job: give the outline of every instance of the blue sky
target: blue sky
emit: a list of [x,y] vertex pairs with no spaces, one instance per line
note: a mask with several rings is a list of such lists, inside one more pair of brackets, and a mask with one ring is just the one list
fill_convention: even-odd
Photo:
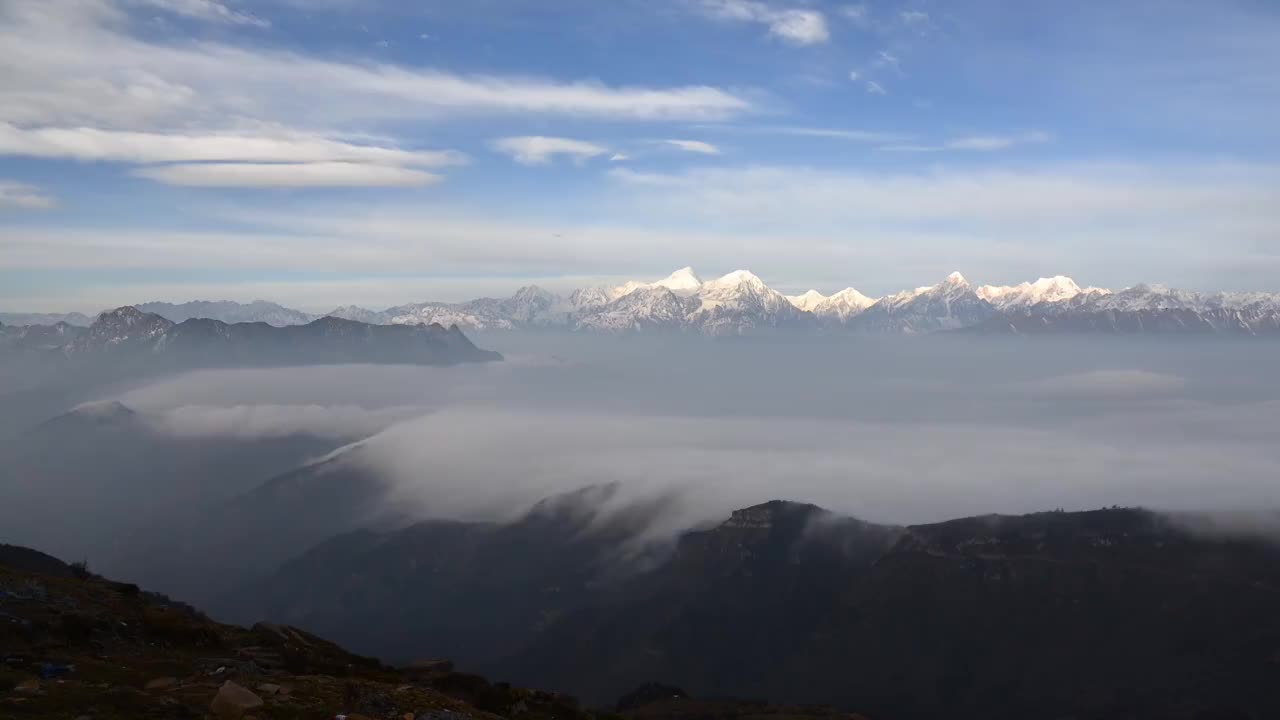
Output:
[[1280,290],[1280,7],[1269,0],[1084,2],[725,0],[0,0],[0,309],[86,311],[154,299],[270,299],[313,310],[506,293],[530,281],[558,290],[625,277],[657,277],[689,263],[708,276],[745,266],[782,290],[857,288],[873,295],[936,281],[957,268],[975,282],[1005,284],[1057,273],[1111,288],[1149,281],[1204,290]]

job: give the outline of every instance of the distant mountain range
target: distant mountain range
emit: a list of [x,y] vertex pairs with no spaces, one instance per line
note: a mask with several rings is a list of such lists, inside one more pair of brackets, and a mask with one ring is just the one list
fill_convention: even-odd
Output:
[[[656,332],[726,336],[785,331],[889,333],[915,334],[944,331],[1026,334],[1045,333],[1185,333],[1251,335],[1280,335],[1280,293],[1199,293],[1143,284],[1118,291],[1080,286],[1069,277],[1057,276],[1011,286],[973,286],[957,272],[937,283],[873,299],[850,287],[828,296],[814,290],[787,297],[744,269],[705,282],[688,266],[654,282],[630,281],[619,286],[582,288],[563,297],[534,286],[523,287],[510,298],[483,298],[459,303],[423,302],[376,310],[354,306],[339,307],[320,317],[264,301],[242,304],[233,302],[145,303],[136,307],[176,322],[202,317],[229,323],[259,322],[278,327],[307,324],[321,317],[334,317],[374,325],[437,324],[475,330],[552,329],[604,333]],[[0,323],[12,317],[30,324],[87,324],[72,315],[0,315]]]
[[[195,317],[178,322],[127,305],[101,314],[86,328],[60,322],[54,325],[0,326],[0,350],[28,359],[75,364],[173,367],[251,366],[356,362],[383,363],[448,364],[501,359],[497,353],[478,349],[455,325],[447,328],[437,324],[414,324],[376,325],[329,316],[279,328],[263,322],[231,322]],[[227,303],[209,303],[208,307],[228,309]]]

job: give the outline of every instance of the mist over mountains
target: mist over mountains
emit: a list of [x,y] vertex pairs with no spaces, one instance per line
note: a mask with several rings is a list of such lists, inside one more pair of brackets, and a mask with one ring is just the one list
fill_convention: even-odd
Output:
[[[1273,669],[1276,515],[1280,392],[1269,381],[1280,345],[1158,337],[1025,339],[971,334],[746,337],[718,342],[677,334],[556,333],[492,330],[473,333],[478,344],[501,351],[504,363],[352,363],[210,368],[88,389],[95,401],[29,420],[16,437],[0,437],[0,539],[87,560],[100,572],[191,601],[220,619],[295,623],[392,662],[447,655],[463,668],[607,703],[643,682],[668,682],[701,696],[769,694],[779,700],[821,701],[887,718],[978,716],[1018,719],[1050,711],[1106,720],[1143,714],[1192,720],[1202,711],[1236,708],[1264,718],[1277,702],[1261,678]],[[79,341],[94,358],[135,341],[149,354],[178,326],[154,315],[124,313]]]
[[[339,306],[326,315],[310,314],[260,300],[245,304],[233,302],[144,303],[135,307],[176,322],[203,317],[229,323],[261,322],[280,327],[308,323],[325,316],[378,325],[438,324],[472,330],[555,329],[602,333],[684,333],[725,336],[791,331],[913,334],[958,330],[1006,334],[1059,333],[1272,335],[1280,332],[1280,293],[1199,293],[1143,284],[1117,291],[1080,286],[1069,277],[1055,276],[1011,286],[974,286],[957,272],[939,282],[873,299],[850,287],[827,296],[813,289],[796,296],[784,296],[748,270],[739,270],[705,282],[688,266],[654,282],[630,281],[614,287],[588,287],[562,297],[532,285],[522,288],[509,298],[485,298],[459,303],[423,302],[376,310],[355,306]],[[31,324],[87,324],[87,318],[55,315],[10,316]]]

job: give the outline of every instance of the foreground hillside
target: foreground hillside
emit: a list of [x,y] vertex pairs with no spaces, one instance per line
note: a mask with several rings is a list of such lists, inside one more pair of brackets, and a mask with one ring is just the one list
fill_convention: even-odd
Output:
[[838,713],[828,708],[779,706],[760,701],[695,700],[680,690],[648,682],[620,699],[617,712],[587,711],[569,696],[514,687],[455,671],[447,660],[421,660],[403,668],[393,668],[293,627],[260,623],[250,629],[213,622],[190,606],[128,584],[109,581],[38,551],[10,545],[0,547],[0,718],[124,720],[163,718],[366,720],[477,720],[509,717],[533,720],[690,718],[805,720],[860,720],[861,716]]
[[315,636],[290,627],[259,624],[250,629],[215,623],[190,607],[130,585],[97,578],[42,553],[12,546],[0,546],[0,646],[5,650],[0,673],[0,718],[201,718],[330,718],[345,714],[349,718],[482,718],[519,713],[521,717],[569,719],[586,716],[572,699],[547,693],[515,689],[452,672],[448,662],[425,662],[412,669],[393,669],[369,658],[358,656]]

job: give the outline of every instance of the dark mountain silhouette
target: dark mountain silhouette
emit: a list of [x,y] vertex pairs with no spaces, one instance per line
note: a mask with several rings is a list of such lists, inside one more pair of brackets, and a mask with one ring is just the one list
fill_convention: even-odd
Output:
[[155,361],[203,366],[303,364],[354,362],[444,364],[501,359],[498,354],[478,349],[455,327],[447,329],[438,325],[373,325],[326,316],[306,324],[277,327],[260,322],[230,324],[207,318],[192,318],[176,324],[157,315],[142,312],[130,306],[103,313],[86,332],[66,347],[68,355],[75,357],[129,356],[131,360],[148,355]]
[[[303,434],[252,438],[172,435],[120,402],[90,403],[41,423],[0,448],[0,486],[5,488],[0,510],[0,539],[36,544],[57,553],[78,558],[88,554],[103,571],[149,583],[162,579],[160,572],[176,554],[176,548],[166,547],[178,530],[200,526],[212,507],[218,507],[270,478],[332,450],[340,441]],[[145,550],[156,542],[158,552]]]
[[448,328],[438,325],[374,325],[333,317],[322,317],[306,324],[278,327],[262,322],[230,323],[198,317],[178,322],[128,306],[101,313],[87,329],[62,324],[52,326],[0,327],[0,360],[12,362],[38,355],[40,362],[109,375],[123,371],[129,373],[211,367],[243,367],[342,363],[399,363],[441,365],[501,360],[500,354],[479,349],[455,326]]
[[464,664],[513,681],[577,694],[594,703],[607,703],[649,680],[669,683],[697,697],[764,697],[787,702],[822,703],[885,718],[1263,718],[1280,716],[1280,691],[1272,681],[1280,664],[1280,548],[1256,537],[1203,535],[1157,513],[1128,509],[973,518],[904,528],[865,523],[804,504],[774,502],[736,512],[718,527],[684,534],[674,548],[622,576],[616,572],[635,527],[602,528],[599,519],[583,522],[535,513],[512,524],[428,523],[386,533],[364,531],[331,539],[283,566],[276,576],[256,589],[271,616],[341,635],[365,652],[395,659],[417,646],[456,648]]

